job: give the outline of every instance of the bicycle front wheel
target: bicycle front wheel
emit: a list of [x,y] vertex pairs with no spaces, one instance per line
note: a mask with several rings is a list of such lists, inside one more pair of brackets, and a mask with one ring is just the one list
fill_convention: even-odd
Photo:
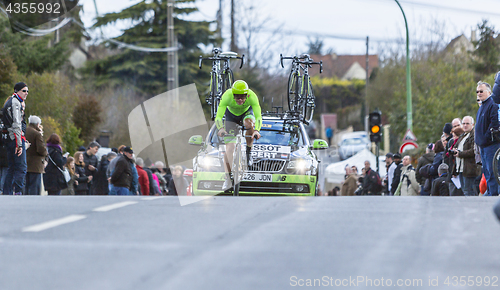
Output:
[[289,76],[288,82],[287,95],[288,105],[289,111],[298,111],[298,95],[300,88],[300,79],[296,73],[291,73]]
[[312,120],[314,112],[315,104],[315,98],[312,86],[309,77],[307,81],[308,87],[307,85],[308,88],[306,94],[305,93],[306,100],[304,108],[304,121],[308,123]]
[[217,96],[217,76],[214,74],[212,74],[211,77],[210,100],[211,108],[210,110],[212,122],[214,120],[216,116],[217,110],[219,104]]
[[222,94],[227,90],[231,88],[234,81],[234,75],[232,70],[230,69],[229,69],[223,74],[222,79]]
[[243,161],[242,159],[241,144],[237,144],[237,148],[235,148],[235,155],[233,159],[233,177],[234,185],[233,196],[239,196],[240,184],[242,178],[243,170],[242,165]]
[[499,165],[500,167],[500,147],[496,152],[494,156],[492,165],[493,169],[493,173],[495,177],[497,183],[500,185],[500,178],[499,174],[500,170]]

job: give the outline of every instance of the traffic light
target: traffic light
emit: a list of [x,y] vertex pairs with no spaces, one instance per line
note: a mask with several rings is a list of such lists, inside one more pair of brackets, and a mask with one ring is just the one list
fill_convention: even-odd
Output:
[[370,140],[373,142],[377,142],[375,143],[381,142],[381,112],[379,111],[375,111],[369,114],[369,120]]

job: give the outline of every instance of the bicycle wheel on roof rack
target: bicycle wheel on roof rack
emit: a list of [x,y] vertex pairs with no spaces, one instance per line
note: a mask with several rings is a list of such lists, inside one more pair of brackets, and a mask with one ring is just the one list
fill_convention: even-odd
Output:
[[309,123],[310,123],[313,117],[315,105],[315,98],[313,90],[312,85],[309,78],[308,78],[307,82],[305,82],[309,85],[305,87],[307,87],[307,92],[305,92],[305,96],[304,117],[304,122]]
[[301,87],[300,83],[301,85],[300,77],[295,73],[289,75],[288,83],[287,92],[288,107],[289,111],[297,112],[299,111],[298,107],[299,93]]
[[231,88],[234,81],[234,75],[232,70],[230,69],[228,69],[222,76],[222,94],[227,90]]
[[210,97],[209,95],[210,100],[210,104],[211,108],[210,109],[210,113],[212,121],[214,120],[217,112],[218,102],[216,105],[217,93],[217,85],[216,78],[214,74],[211,75],[210,92]]

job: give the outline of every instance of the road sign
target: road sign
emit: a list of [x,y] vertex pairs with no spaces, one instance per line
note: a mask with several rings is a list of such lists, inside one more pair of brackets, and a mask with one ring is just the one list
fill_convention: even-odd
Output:
[[417,141],[417,139],[413,132],[409,129],[408,129],[405,134],[404,139],[403,137],[403,142],[407,141],[405,140],[412,141]]
[[408,141],[404,143],[403,144],[400,148],[399,151],[400,154],[404,152],[405,151],[415,149],[419,147],[417,143],[410,141]]

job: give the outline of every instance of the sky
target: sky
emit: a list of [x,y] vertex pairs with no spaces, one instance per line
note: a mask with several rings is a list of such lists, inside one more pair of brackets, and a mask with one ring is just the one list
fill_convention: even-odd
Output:
[[[405,40],[405,27],[403,15],[395,0],[235,0],[240,8],[236,17],[241,20],[248,19],[252,14],[248,7],[252,4],[259,17],[255,22],[267,19],[265,31],[258,34],[256,44],[261,45],[274,45],[289,53],[301,53],[306,51],[308,40],[317,36],[323,41],[325,52],[330,49],[338,54],[366,54],[366,36],[370,38],[369,49],[371,55],[378,52],[389,43]],[[407,18],[411,44],[418,42],[425,43],[441,39],[447,42],[463,33],[469,39],[472,31],[483,19],[487,19],[496,29],[500,31],[500,0],[442,0],[438,1],[424,0],[399,0]],[[219,0],[196,0],[196,5],[200,10],[189,17],[194,20],[214,20],[219,6]],[[115,12],[141,1],[142,0],[96,0],[99,14]],[[90,27],[96,14],[93,0],[80,0],[84,8],[82,19],[87,27]],[[224,25],[223,36],[229,39],[229,12],[230,0],[223,0],[224,10]],[[104,30],[105,37],[113,37],[120,34],[121,30],[131,23],[120,23]],[[280,26],[285,32],[284,38],[273,37],[269,32]],[[225,42],[222,49],[228,49],[229,44]],[[358,39],[354,40],[342,39],[347,37]]]

